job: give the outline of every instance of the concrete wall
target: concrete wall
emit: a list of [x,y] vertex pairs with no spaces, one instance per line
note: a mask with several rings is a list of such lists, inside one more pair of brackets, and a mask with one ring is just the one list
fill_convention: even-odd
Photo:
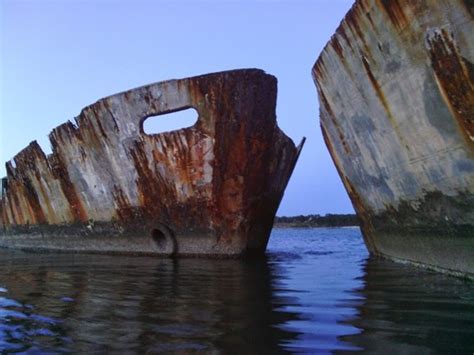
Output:
[[474,273],[474,54],[474,10],[472,1],[450,0],[358,0],[345,17],[318,59],[313,69],[313,75],[319,95],[321,128],[330,152],[362,223],[365,240],[370,252],[464,274]]

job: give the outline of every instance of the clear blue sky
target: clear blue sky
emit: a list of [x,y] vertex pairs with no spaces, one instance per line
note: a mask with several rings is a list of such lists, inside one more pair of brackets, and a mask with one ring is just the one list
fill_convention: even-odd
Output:
[[278,92],[277,115],[279,125],[297,144],[304,135],[307,141],[280,208],[278,215],[341,213],[353,212],[352,207],[324,144],[319,127],[317,94],[311,76],[311,68],[320,52],[352,4],[353,0],[218,1],[196,1],[70,0],[43,1],[0,0],[1,42],[0,56],[1,64],[0,175],[5,175],[4,162],[11,158],[31,141],[36,139],[46,152],[50,152],[48,133],[56,126],[76,116],[82,108],[102,97],[152,82],[238,68],[253,67],[260,68],[278,78]]

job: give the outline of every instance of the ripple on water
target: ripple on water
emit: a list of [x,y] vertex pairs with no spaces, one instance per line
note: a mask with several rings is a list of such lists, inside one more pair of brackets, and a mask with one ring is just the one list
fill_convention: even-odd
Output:
[[0,275],[0,351],[100,353],[107,352],[129,352],[136,353],[189,351],[255,353],[304,352],[317,353],[363,351],[396,353],[406,351],[442,352],[471,352],[474,347],[474,286],[460,280],[381,260],[369,258],[358,229],[278,229],[273,231],[266,260],[243,260],[167,259],[77,255],[31,254],[0,250],[0,258],[7,261]]

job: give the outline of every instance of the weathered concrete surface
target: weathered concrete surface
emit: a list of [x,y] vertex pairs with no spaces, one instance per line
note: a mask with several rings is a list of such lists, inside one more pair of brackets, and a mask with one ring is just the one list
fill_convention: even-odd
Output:
[[[0,246],[36,249],[70,250],[88,252],[141,253],[151,254],[236,256],[251,253],[264,253],[275,214],[300,151],[277,126],[275,112],[277,89],[276,79],[260,70],[250,69],[218,73],[185,79],[156,83],[105,98],[82,110],[75,123],[68,122],[54,129],[50,135],[53,153],[47,157],[35,141],[14,157],[15,167],[8,161],[5,195],[0,204]],[[148,135],[143,132],[143,121],[149,116],[171,112],[194,107],[199,114],[198,122],[191,127],[155,135]]]
[[319,94],[321,128],[329,150],[362,224],[362,229],[368,249],[374,254],[411,262],[449,272],[474,276],[474,41],[473,2],[460,0],[418,1],[406,0],[358,0],[346,16],[318,59],[313,69],[313,75]]

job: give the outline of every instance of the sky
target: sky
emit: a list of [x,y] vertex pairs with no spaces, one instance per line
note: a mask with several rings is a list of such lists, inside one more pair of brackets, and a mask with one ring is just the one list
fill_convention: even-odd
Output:
[[352,4],[354,0],[181,0],[142,1],[131,0],[0,0],[0,176],[6,176],[4,162],[10,159],[33,140],[37,140],[47,154],[51,152],[47,136],[54,127],[77,116],[82,108],[103,97],[149,83],[241,68],[260,68],[278,78],[277,120],[281,129],[297,143],[306,135],[307,140],[280,207],[277,215],[352,213],[353,209],[323,141],[319,125],[317,93],[311,76],[311,69],[319,54]]

